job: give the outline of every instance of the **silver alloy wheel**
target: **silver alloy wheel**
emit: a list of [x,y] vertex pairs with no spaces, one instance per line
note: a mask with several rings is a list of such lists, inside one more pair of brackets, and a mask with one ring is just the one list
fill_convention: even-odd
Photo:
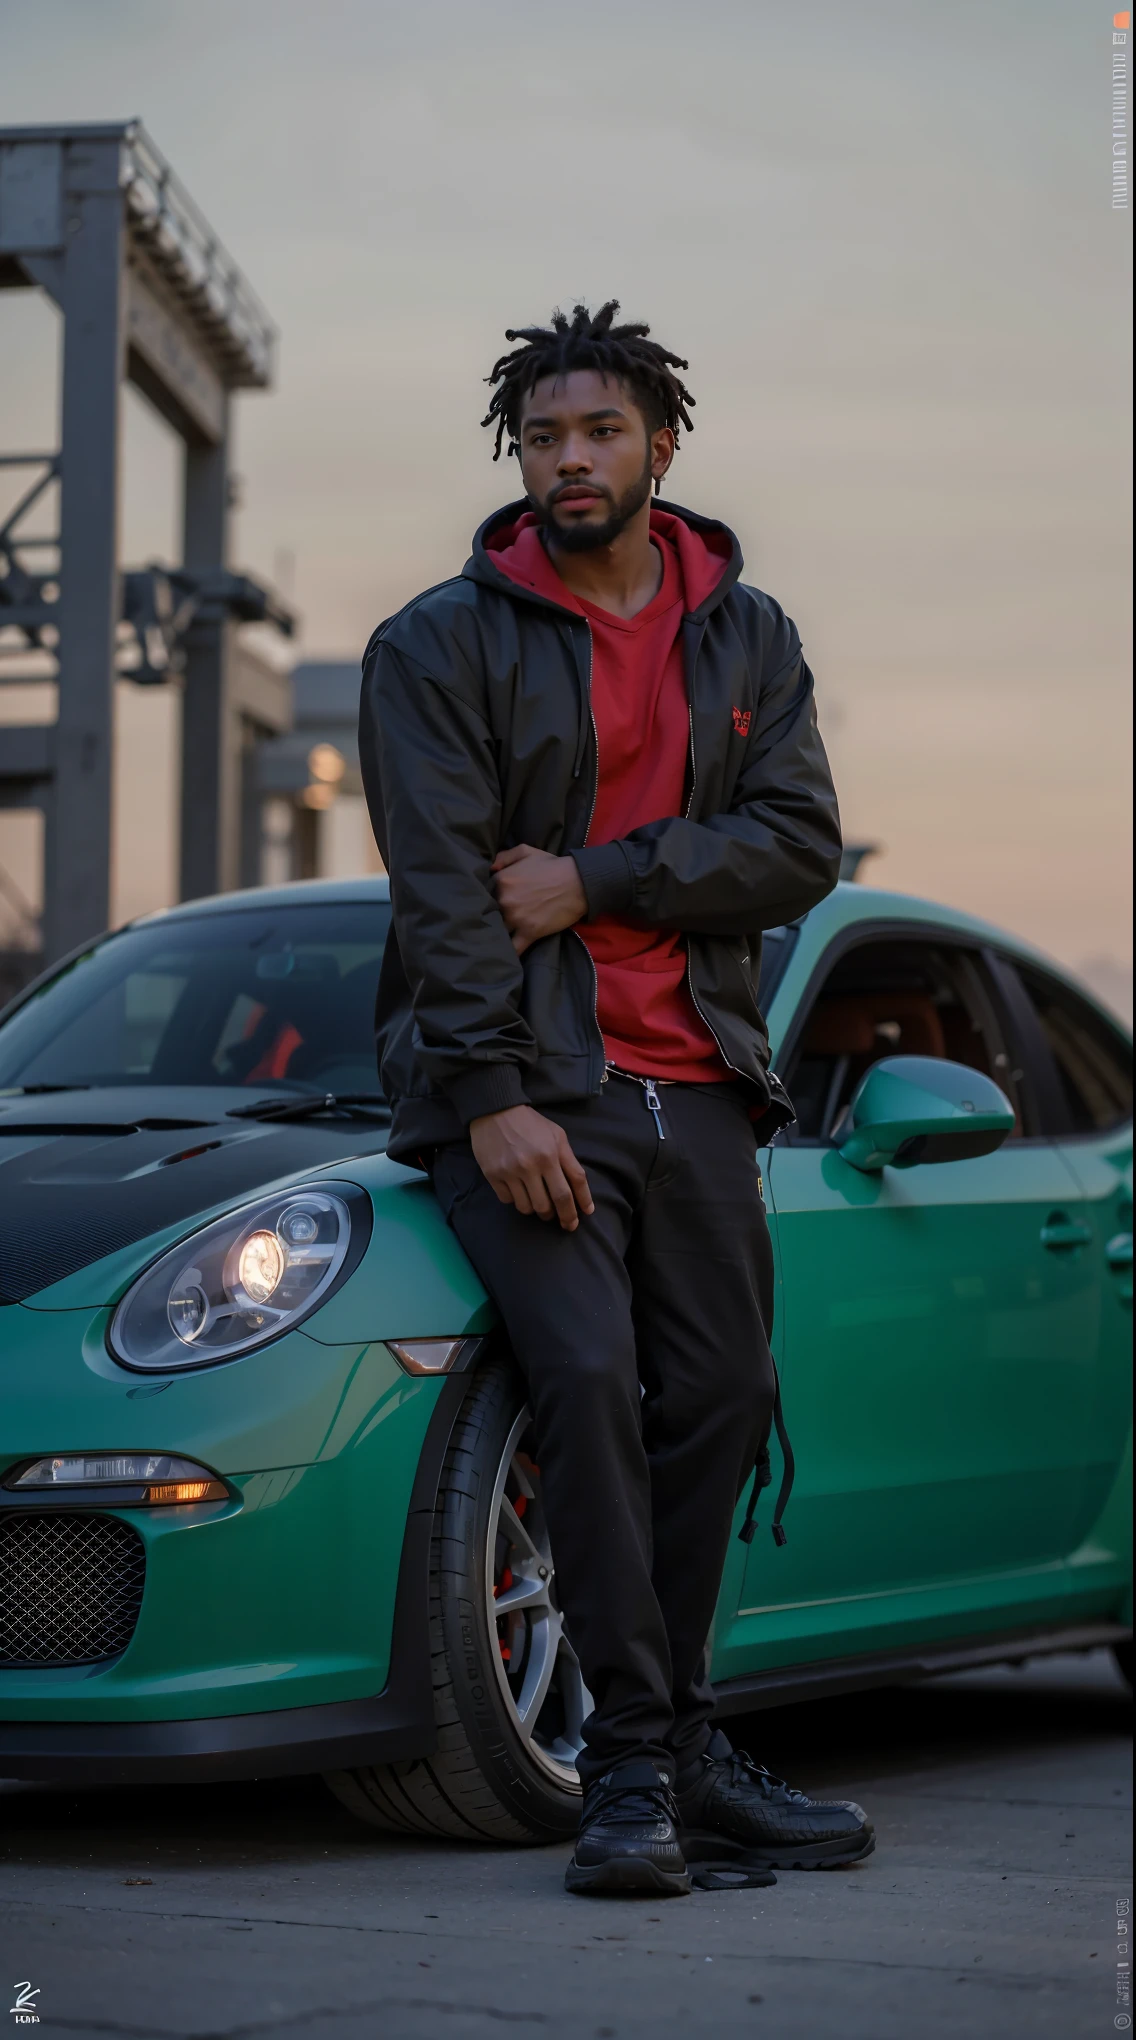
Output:
[[582,1724],[592,1705],[556,1601],[554,1570],[542,1500],[539,1470],[524,1444],[533,1419],[527,1406],[514,1421],[499,1462],[489,1513],[485,1571],[489,1637],[496,1639],[495,1668],[512,1722],[536,1765],[563,1788],[578,1789],[576,1758],[583,1742]]

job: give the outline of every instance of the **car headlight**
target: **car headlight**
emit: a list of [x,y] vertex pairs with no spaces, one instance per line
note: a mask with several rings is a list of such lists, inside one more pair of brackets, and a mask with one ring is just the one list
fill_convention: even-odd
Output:
[[[134,1284],[118,1305],[107,1339],[114,1358],[132,1369],[161,1371],[216,1363],[238,1357],[300,1323],[325,1300],[346,1265],[353,1237],[352,1207],[370,1203],[345,1184],[327,1190],[321,1185],[296,1188],[264,1197],[224,1216],[161,1256]],[[367,1240],[365,1235],[355,1243],[360,1253]]]

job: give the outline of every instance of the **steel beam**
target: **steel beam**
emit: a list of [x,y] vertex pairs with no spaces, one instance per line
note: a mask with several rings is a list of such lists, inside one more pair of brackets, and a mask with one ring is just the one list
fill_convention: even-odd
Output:
[[[198,619],[189,631],[184,675],[180,839],[180,898],[196,898],[235,887],[239,880],[241,816],[240,732],[233,727],[235,713],[231,699],[232,625],[223,621]],[[226,567],[229,513],[228,400],[226,396],[222,434],[214,444],[187,445],[185,457],[183,559],[189,572],[206,573]]]
[[53,813],[45,847],[45,952],[56,957],[103,930],[108,924],[112,818],[114,642],[118,615],[119,414],[124,361],[123,210],[120,183],[121,142],[118,137],[77,138],[68,151],[63,223],[65,236],[62,431],[59,708],[55,739]]
[[145,266],[142,258],[136,254],[131,259],[127,282],[128,370],[130,377],[185,441],[203,439],[215,445],[225,437],[228,413],[223,383],[176,306],[171,303],[159,277]]
[[0,807],[42,806],[46,789],[53,775],[55,725],[9,725],[0,728]]

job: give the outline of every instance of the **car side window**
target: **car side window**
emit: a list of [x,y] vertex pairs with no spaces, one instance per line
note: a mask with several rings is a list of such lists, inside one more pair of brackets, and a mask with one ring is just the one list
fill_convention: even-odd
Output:
[[765,931],[762,937],[761,963],[757,997],[760,1009],[764,1014],[770,1005],[794,951],[800,932],[799,923],[775,927]]
[[[1056,1103],[1064,1106],[1064,1124],[1043,1124],[1042,1131],[1049,1135],[1105,1133],[1124,1125],[1132,1118],[1133,1100],[1132,1048],[1124,1034],[1066,984],[1033,967],[1016,964],[1017,979],[1033,1011],[1055,1070],[1058,1088]],[[1044,1118],[1053,1119],[1054,1113],[1043,1106]]]
[[827,1141],[867,1070],[878,1060],[895,1055],[927,1056],[957,1062],[990,1076],[1007,1093],[1015,1107],[1015,1138],[1023,1133],[1017,1092],[1022,1072],[1013,1066],[978,952],[946,943],[909,937],[870,940],[840,954],[811,1001],[786,1067],[786,1083],[797,1113],[796,1140]]

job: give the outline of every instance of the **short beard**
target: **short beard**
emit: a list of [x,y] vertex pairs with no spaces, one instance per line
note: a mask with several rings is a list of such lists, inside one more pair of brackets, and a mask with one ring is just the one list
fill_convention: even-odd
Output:
[[[617,538],[650,498],[652,488],[651,453],[649,448],[642,474],[617,502],[608,490],[598,489],[610,505],[609,515],[602,523],[589,526],[584,523],[566,528],[554,521],[548,503],[541,504],[530,496],[529,501],[550,547],[571,554],[581,554],[608,546]],[[556,491],[551,502],[554,509]]]

